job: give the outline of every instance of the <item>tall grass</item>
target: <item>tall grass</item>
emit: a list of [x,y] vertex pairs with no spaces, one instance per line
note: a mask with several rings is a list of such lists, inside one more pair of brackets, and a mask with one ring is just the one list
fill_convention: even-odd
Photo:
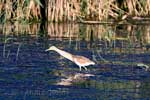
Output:
[[[77,21],[79,17],[85,20],[89,20],[100,21],[104,20],[106,21],[110,19],[115,19],[117,20],[121,18],[125,15],[130,16],[149,16],[150,14],[150,0],[121,0],[123,1],[115,0],[68,0],[45,0],[45,2],[43,5],[40,1],[42,0],[0,0],[0,18],[1,23],[3,20],[4,22],[9,20],[26,21],[34,21],[32,20],[40,21],[42,18],[44,12],[46,15],[46,19],[47,21],[56,22],[76,21]],[[41,10],[43,7],[45,10],[46,11]]]

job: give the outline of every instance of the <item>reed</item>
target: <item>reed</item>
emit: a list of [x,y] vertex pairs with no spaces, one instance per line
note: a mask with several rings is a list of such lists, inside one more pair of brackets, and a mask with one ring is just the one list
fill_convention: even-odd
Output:
[[[123,1],[115,0],[68,0],[45,0],[45,3],[41,2],[41,0],[0,0],[0,12],[1,22],[4,21],[15,20],[23,22],[26,21],[40,21],[44,17],[43,13],[45,13],[46,19],[47,21],[54,22],[70,22],[78,21],[78,19],[79,17],[85,20],[104,21],[108,21],[109,19],[113,19],[117,20],[121,18],[125,15],[130,16],[149,16],[150,14],[150,0],[121,0]],[[42,10],[44,7],[45,11]]]

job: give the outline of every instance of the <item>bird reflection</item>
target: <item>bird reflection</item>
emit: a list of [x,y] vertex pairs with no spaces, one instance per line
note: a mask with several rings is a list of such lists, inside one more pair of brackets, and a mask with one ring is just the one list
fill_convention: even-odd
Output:
[[55,84],[60,85],[69,86],[75,83],[81,82],[82,80],[82,82],[87,80],[89,77],[94,76],[93,74],[88,74],[78,73],[73,74],[75,75],[70,75],[67,77],[62,79]]

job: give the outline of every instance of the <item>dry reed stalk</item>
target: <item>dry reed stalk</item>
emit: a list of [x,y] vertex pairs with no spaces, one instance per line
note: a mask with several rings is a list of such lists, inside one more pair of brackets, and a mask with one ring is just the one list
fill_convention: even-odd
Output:
[[56,1],[55,7],[56,5],[55,10],[56,10],[55,15],[55,22],[58,22],[59,18],[58,20],[59,16],[59,12],[60,8],[59,2],[61,1],[57,0]]
[[5,6],[4,2],[0,1],[0,15],[1,17]]
[[137,1],[137,4],[138,8],[136,8],[139,16],[144,15],[145,15],[144,6],[141,5],[143,4],[139,1]]
[[13,2],[11,0],[7,0],[5,4],[5,12],[6,20],[12,19],[11,18],[11,17],[13,13]]
[[128,0],[124,2],[124,4],[128,9],[128,15],[137,16],[147,16],[149,14],[150,10],[150,5],[149,4],[150,0],[142,1],[144,0]]
[[56,6],[55,8],[55,2],[53,1],[52,0],[51,7],[52,5],[51,12],[52,10],[51,19],[53,22],[55,19],[54,20],[55,16],[55,10]]
[[48,8],[47,17],[48,21],[51,21],[52,9],[52,2],[49,1],[51,0],[48,0],[48,5],[47,3]]
[[[143,10],[139,1],[137,0],[127,0],[126,3],[127,3],[128,11],[129,15],[137,15],[137,16],[141,15],[142,11],[141,13],[140,10],[143,11]],[[137,7],[138,5],[138,9]]]
[[[104,5],[105,7],[104,0],[99,0],[99,1],[98,5],[99,3],[98,8],[99,13],[98,11],[98,17],[100,21],[102,20],[105,15],[104,12],[105,14],[104,9]],[[106,15],[106,17],[107,17],[107,16]]]
[[70,20],[76,20],[80,13],[80,1],[78,0],[62,0],[64,1],[60,0],[52,0],[54,1],[49,0],[48,3],[48,21],[56,21],[54,22],[62,21],[66,21],[67,18],[68,22]]
[[[36,18],[38,20],[39,18],[41,18],[40,5],[39,4],[37,4],[37,2],[35,2],[34,0],[30,0],[30,2],[29,2],[28,10],[26,10],[27,11],[27,16],[26,17],[27,17],[27,19],[30,19],[30,18]],[[31,15],[33,15],[31,16]],[[32,16],[34,16],[32,17]]]
[[[99,4],[98,6],[99,10],[98,8],[99,14],[98,12],[99,19],[100,21],[106,19],[104,20],[108,19],[109,16],[113,16],[111,17],[116,18],[118,17],[118,14],[117,14],[113,11],[114,9],[112,9],[112,4],[113,6],[114,2],[113,0],[105,1],[107,0],[99,0],[98,3],[99,1],[98,5]],[[116,5],[115,4],[115,6],[116,6]],[[117,9],[115,9],[115,10],[116,10]]]
[[132,0],[128,0],[126,1],[127,5],[129,14],[132,14],[134,12],[135,6],[135,2]]
[[16,18],[15,19],[19,20],[24,18],[25,14],[24,16],[23,6],[24,2],[22,0],[18,0],[17,4],[16,13],[16,17],[15,15]]
[[27,16],[26,16],[29,21],[30,16],[31,17],[30,13],[31,13],[32,6],[34,6],[34,2],[35,1],[31,0],[28,7],[27,8],[26,13],[27,11]]
[[60,12],[59,10],[60,14],[59,12],[60,16],[59,14],[59,20],[62,21],[63,21],[63,16],[64,10],[63,12],[64,8],[63,6],[64,2],[63,0],[60,0]]
[[56,11],[55,16],[55,20],[56,22],[61,21],[62,21],[63,17],[63,0],[57,0],[56,3],[56,8],[55,6]]
[[73,14],[72,15],[72,19],[73,21],[77,20],[77,15],[78,17],[81,13],[80,12],[80,2],[79,4],[78,0],[74,0],[72,3],[72,7],[70,8],[73,10],[71,10]]
[[50,1],[48,0],[47,5],[47,16],[48,22],[50,20],[51,10],[50,5]]
[[146,15],[149,15],[150,13],[150,0],[146,0],[145,11]]
[[51,1],[49,0],[48,5],[48,21],[53,21],[58,22],[59,20],[62,21],[63,19],[63,4],[64,4],[63,0],[59,0]]
[[72,19],[70,17],[70,10],[69,3],[70,5],[70,0],[69,0],[66,2],[67,8],[66,7],[67,13],[67,20],[68,20]]
[[113,18],[117,19],[119,17],[123,15],[121,14],[126,14],[126,12],[120,8],[115,4],[112,3],[111,6],[110,14]]

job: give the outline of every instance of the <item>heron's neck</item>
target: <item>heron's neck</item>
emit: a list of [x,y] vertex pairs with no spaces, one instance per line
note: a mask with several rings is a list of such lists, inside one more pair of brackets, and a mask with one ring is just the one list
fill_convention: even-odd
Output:
[[72,61],[73,61],[73,55],[65,51],[61,50],[57,48],[53,51],[55,51],[61,55],[62,56]]

